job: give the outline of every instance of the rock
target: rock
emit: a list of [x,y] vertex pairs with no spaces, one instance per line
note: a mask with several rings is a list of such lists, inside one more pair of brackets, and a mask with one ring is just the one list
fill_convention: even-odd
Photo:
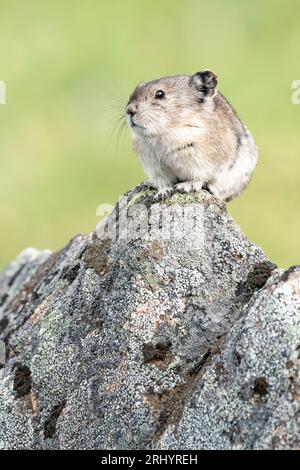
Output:
[[242,318],[238,321],[224,339],[223,345],[214,355],[203,371],[186,400],[177,425],[168,427],[157,443],[157,447],[165,449],[179,448],[192,449],[299,449],[300,445],[300,325],[300,266],[289,272],[277,272],[272,275],[263,289],[255,294],[247,306]]
[[0,333],[6,348],[6,359],[0,370],[0,448],[5,449],[248,449],[299,448],[300,387],[299,370],[300,328],[300,268],[294,267],[287,271],[277,270],[260,249],[248,241],[227,213],[225,206],[204,191],[194,195],[175,195],[161,204],[154,204],[152,190],[145,185],[141,185],[128,193],[91,235],[78,235],[61,251],[54,253],[25,250],[0,276]]

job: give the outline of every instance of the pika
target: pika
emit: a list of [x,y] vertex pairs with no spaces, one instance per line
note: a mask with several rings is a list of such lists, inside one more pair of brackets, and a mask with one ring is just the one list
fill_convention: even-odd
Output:
[[188,192],[207,190],[221,200],[228,202],[241,194],[249,182],[257,162],[258,154],[254,139],[233,108],[223,95],[217,90],[218,78],[212,71],[205,70],[191,75],[182,75],[165,77],[138,85],[130,97],[126,109],[127,123],[131,130],[134,149],[139,156],[145,171],[151,182],[158,190],[155,196],[156,200],[165,199],[175,191]]

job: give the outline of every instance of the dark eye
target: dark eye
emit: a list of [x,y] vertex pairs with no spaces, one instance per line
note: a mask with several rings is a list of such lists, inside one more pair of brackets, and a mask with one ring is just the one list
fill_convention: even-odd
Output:
[[165,96],[165,92],[162,90],[157,90],[155,94],[155,98],[158,99],[163,99]]

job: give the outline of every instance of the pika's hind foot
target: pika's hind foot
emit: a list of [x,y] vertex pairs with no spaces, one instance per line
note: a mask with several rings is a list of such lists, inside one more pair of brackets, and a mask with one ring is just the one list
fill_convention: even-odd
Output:
[[[207,189],[210,194],[220,200],[224,200],[224,198],[222,194],[216,186],[210,185],[209,186]],[[207,188],[202,188],[205,189]]]

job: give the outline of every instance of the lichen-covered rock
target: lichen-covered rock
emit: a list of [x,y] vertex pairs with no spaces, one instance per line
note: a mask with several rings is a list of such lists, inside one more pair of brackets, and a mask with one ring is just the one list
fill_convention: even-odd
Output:
[[275,272],[262,290],[254,295],[242,317],[225,337],[223,345],[211,358],[185,403],[183,411],[177,426],[169,426],[156,444],[159,448],[210,449],[300,449],[300,443],[300,267],[284,272]]
[[0,370],[0,449],[54,449],[221,448],[299,448],[299,325],[300,271],[296,268],[286,272],[278,271],[259,248],[249,242],[227,213],[225,207],[205,192],[194,195],[174,195],[163,203],[154,204],[151,189],[143,184],[126,195],[107,219],[92,234],[77,236],[62,250],[53,254],[28,250],[19,256],[0,276],[0,333],[6,347],[6,359]]

